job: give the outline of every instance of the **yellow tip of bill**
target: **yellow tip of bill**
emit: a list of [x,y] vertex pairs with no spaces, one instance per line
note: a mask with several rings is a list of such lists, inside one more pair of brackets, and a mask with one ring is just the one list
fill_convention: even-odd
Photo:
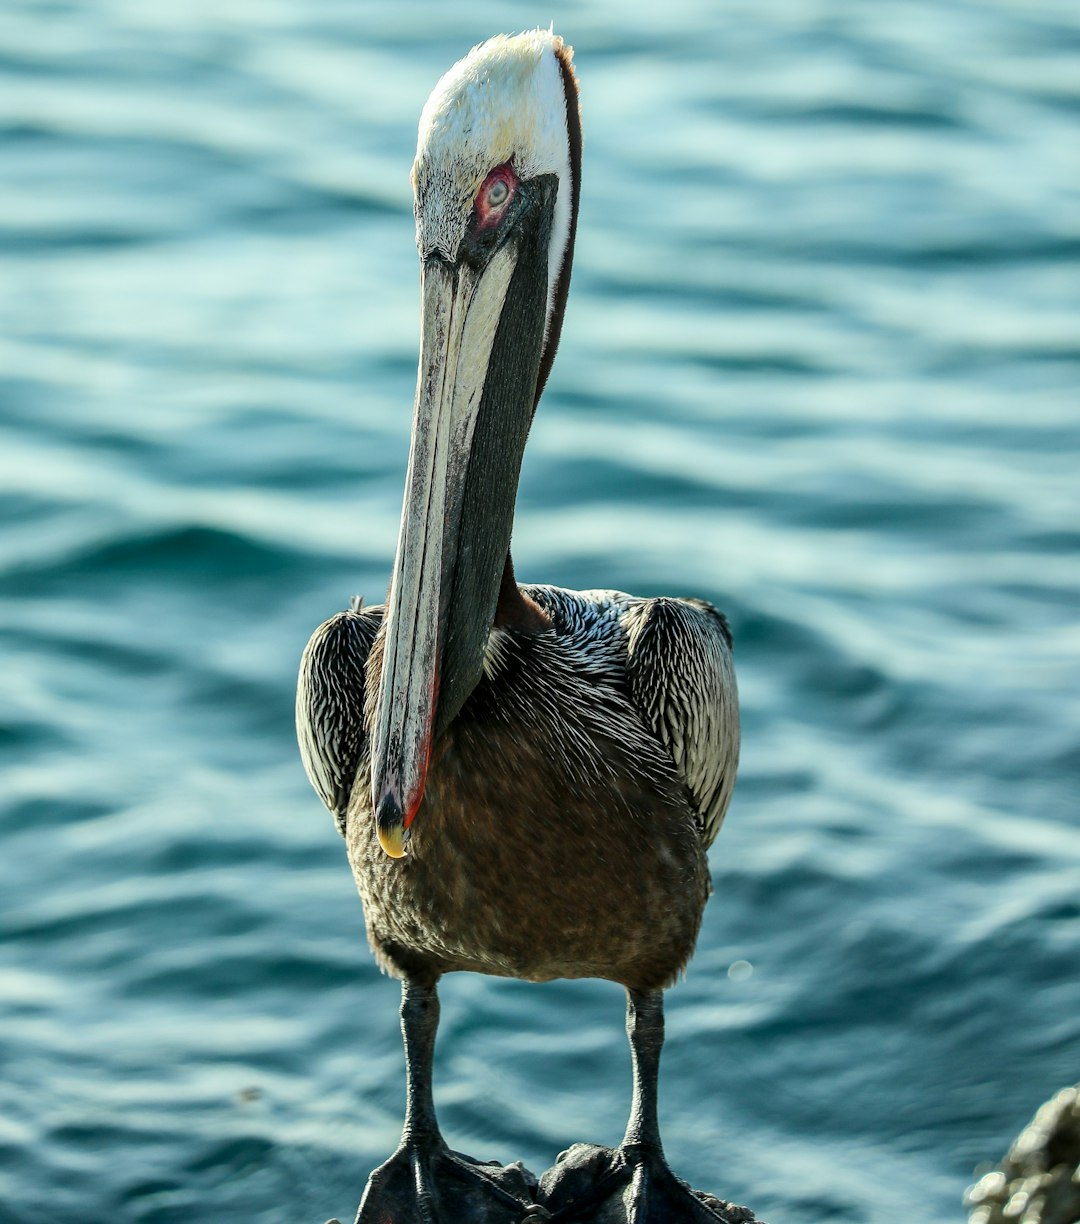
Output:
[[386,854],[392,858],[399,859],[405,856],[405,830],[403,824],[395,824],[388,827],[378,826],[378,837],[382,848]]

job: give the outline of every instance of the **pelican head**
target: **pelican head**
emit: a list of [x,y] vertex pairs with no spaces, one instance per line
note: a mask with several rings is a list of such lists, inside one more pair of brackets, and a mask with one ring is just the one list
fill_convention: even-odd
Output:
[[529,426],[557,347],[571,269],[580,169],[580,125],[571,50],[550,31],[536,30],[515,36],[498,36],[475,48],[439,81],[422,112],[413,178],[422,293],[420,358],[409,464],[397,552],[384,621],[382,651],[372,651],[369,716],[373,747],[371,785],[380,841],[387,854],[400,858],[422,797],[433,743],[451,723],[480,678],[507,560],[520,464]]

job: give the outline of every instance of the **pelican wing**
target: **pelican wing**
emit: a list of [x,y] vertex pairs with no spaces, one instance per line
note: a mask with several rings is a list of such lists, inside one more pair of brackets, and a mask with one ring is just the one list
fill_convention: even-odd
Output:
[[668,749],[690,793],[706,847],[716,838],[733,791],[739,752],[739,721],[737,689],[732,659],[730,632],[725,617],[705,601],[661,598],[637,602],[621,618],[628,637],[627,675],[631,696],[653,732]]
[[313,634],[302,656],[297,690],[296,715],[298,741],[306,774],[324,804],[335,816],[339,830],[344,836],[347,807],[356,773],[366,743],[367,731],[364,715],[366,663],[384,614],[381,607],[343,611],[323,623]]

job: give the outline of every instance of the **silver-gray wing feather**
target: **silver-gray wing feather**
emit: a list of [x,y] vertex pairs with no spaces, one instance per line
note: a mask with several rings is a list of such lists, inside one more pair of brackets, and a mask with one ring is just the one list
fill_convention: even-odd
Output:
[[322,624],[311,637],[302,657],[297,689],[296,720],[300,752],[308,778],[326,807],[334,814],[339,830],[344,834],[347,809],[355,776],[367,739],[364,715],[366,666],[369,652],[383,618],[383,607],[363,609],[358,606],[352,610],[341,612]]
[[739,712],[730,633],[724,616],[705,601],[663,598],[635,601],[621,617],[627,637],[627,674],[631,695],[650,728],[667,747],[686,784],[699,819],[702,836],[707,847],[717,836],[733,791],[739,752]]

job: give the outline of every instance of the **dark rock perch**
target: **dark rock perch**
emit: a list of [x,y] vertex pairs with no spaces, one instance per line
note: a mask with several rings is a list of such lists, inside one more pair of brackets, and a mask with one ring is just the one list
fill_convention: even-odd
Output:
[[[538,1179],[518,1161],[508,1166],[477,1162],[468,1156],[462,1159],[483,1171],[502,1189],[523,1204],[519,1224],[626,1224],[632,1217],[634,1185],[629,1184],[621,1196],[611,1196],[609,1183],[618,1177],[617,1157],[613,1168],[614,1152],[588,1144],[576,1144],[560,1155],[555,1167]],[[700,1209],[691,1206],[676,1217],[647,1215],[650,1222],[662,1219],[665,1224],[763,1224],[749,1208],[729,1203],[705,1192],[694,1190],[692,1194],[702,1203]],[[484,1224],[490,1217],[485,1203],[477,1200],[475,1214],[460,1217],[455,1224]],[[387,1224],[414,1224],[404,1219]],[[336,1218],[326,1224],[342,1224]]]
[[1062,1090],[1042,1106],[1014,1143],[998,1169],[984,1175],[965,1195],[965,1205],[970,1209],[969,1224],[1076,1224],[1080,1221],[1080,1084]]
[[[580,1142],[561,1154],[555,1167],[542,1176],[539,1183],[539,1204],[525,1220],[550,1221],[554,1224],[624,1224],[637,1217],[632,1209],[638,1179],[630,1180],[622,1195],[611,1195],[609,1185],[620,1176],[618,1155],[611,1150]],[[693,1189],[692,1193],[702,1203],[701,1208],[688,1207],[676,1215],[646,1213],[641,1219],[670,1220],[670,1224],[752,1224],[761,1224],[748,1208],[727,1203],[708,1193]],[[679,1203],[678,1196],[656,1196],[666,1202]],[[679,1181],[669,1172],[672,1181]]]

